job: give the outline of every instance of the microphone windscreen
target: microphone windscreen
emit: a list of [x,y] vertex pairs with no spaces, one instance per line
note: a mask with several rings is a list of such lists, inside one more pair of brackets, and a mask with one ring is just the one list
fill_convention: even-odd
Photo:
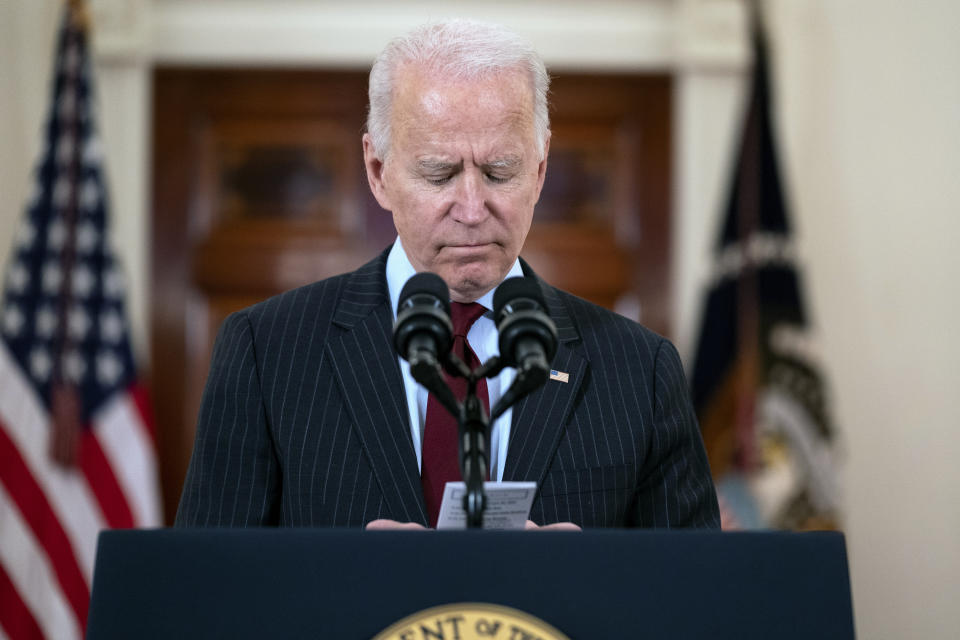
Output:
[[534,278],[522,277],[513,277],[505,280],[499,285],[494,294],[494,319],[500,318],[503,307],[514,300],[523,298],[535,301],[543,311],[546,307],[539,284]]
[[404,286],[400,294],[398,307],[402,307],[411,296],[426,294],[434,297],[439,300],[445,312],[449,315],[450,311],[449,296],[449,290],[443,279],[439,276],[431,272],[424,272],[416,274],[409,279]]

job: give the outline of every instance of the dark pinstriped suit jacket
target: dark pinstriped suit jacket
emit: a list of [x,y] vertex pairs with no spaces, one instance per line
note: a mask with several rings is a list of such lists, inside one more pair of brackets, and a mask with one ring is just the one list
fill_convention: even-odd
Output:
[[[195,445],[176,520],[177,526],[361,526],[377,517],[427,523],[401,373],[392,344],[392,314],[385,276],[386,252],[358,270],[287,292],[227,317],[217,339],[198,422]],[[551,381],[515,406],[504,480],[534,480],[540,488],[530,517],[539,524],[569,520],[585,527],[719,527],[719,515],[714,488],[677,353],[668,341],[633,322],[540,282],[561,339],[552,367],[569,374],[569,383]]]

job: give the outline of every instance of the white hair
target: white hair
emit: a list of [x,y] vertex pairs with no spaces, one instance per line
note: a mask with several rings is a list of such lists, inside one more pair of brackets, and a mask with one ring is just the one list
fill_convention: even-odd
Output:
[[533,110],[536,141],[541,161],[544,154],[549,125],[547,98],[550,79],[543,62],[530,43],[519,35],[498,25],[473,20],[454,19],[422,25],[389,42],[373,63],[369,77],[369,107],[367,125],[374,149],[382,160],[386,158],[390,147],[392,105],[397,71],[404,64],[417,64],[442,76],[462,80],[473,80],[503,72],[518,71],[527,75],[533,95]]

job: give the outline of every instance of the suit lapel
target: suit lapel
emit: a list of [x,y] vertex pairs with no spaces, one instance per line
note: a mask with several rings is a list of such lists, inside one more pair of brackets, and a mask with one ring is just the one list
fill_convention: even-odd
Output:
[[[588,371],[588,363],[574,347],[581,339],[565,307],[558,297],[555,289],[538,279],[551,317],[557,326],[559,342],[557,351],[551,365],[557,371],[569,374],[569,381],[548,380],[545,386],[525,398],[514,407],[511,428],[511,433],[504,475],[504,480],[532,480],[541,484],[558,445],[578,393]],[[525,262],[521,261],[525,274],[537,278],[535,274]]]
[[361,443],[368,455],[372,470],[386,502],[389,513],[407,520],[427,523],[415,451],[411,440],[406,399],[402,377],[392,343],[392,317],[385,275],[386,251],[376,259],[348,276],[332,322],[344,330],[328,342],[329,356],[343,392],[343,398]]

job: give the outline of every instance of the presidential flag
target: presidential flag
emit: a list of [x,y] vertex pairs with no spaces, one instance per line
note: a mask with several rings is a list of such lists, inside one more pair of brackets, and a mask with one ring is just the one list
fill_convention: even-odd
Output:
[[770,110],[770,92],[766,39],[754,4],[751,33],[754,62],[752,85],[722,228],[714,248],[712,274],[700,330],[691,382],[693,397],[718,490],[724,528],[835,528],[839,522],[836,437],[828,409],[828,396],[804,303],[791,226],[776,156]]
[[27,205],[5,273],[0,311],[0,638],[81,638],[85,631],[97,534],[101,529],[155,526],[161,524],[154,438],[143,391],[136,378],[124,305],[124,279],[107,234],[107,202],[100,145],[97,133],[82,2],[70,2],[65,11],[56,51],[51,108],[45,126],[44,146],[34,176],[34,191]]

